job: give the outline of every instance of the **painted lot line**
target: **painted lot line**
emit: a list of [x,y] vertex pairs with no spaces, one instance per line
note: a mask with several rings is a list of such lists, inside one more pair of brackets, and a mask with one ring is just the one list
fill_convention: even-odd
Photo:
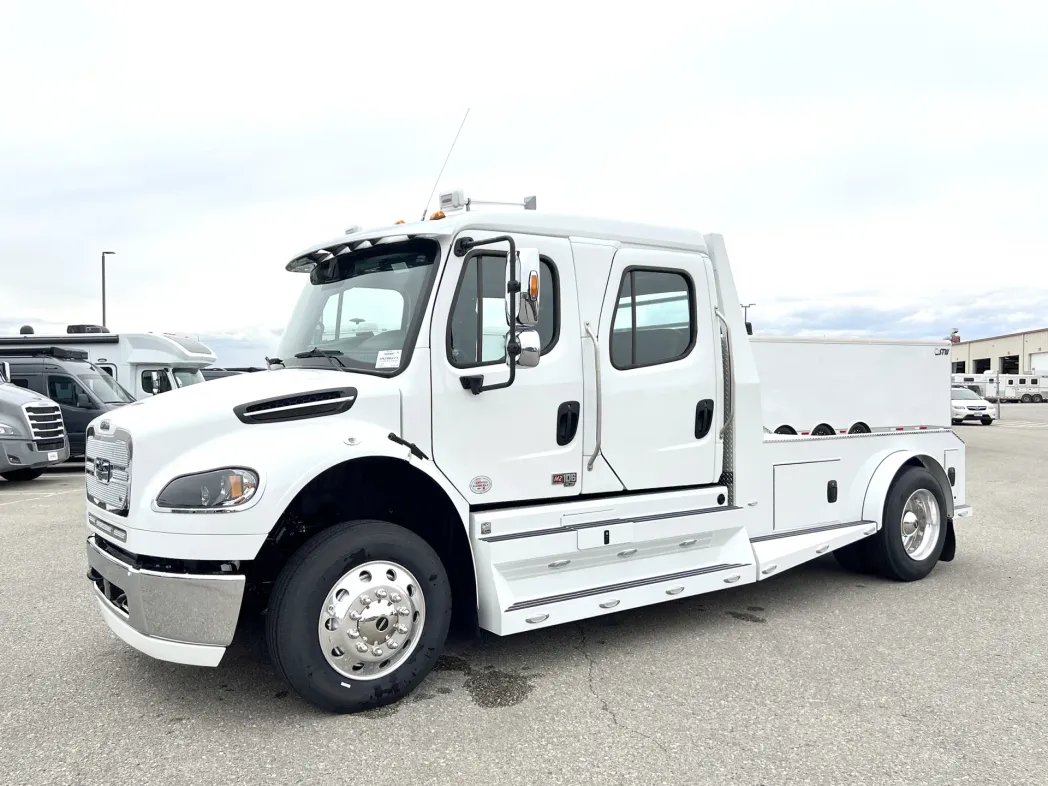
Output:
[[1048,429],[1048,421],[1034,421],[1012,420],[999,420],[994,423],[992,427],[1019,429],[1032,429],[1039,430]]

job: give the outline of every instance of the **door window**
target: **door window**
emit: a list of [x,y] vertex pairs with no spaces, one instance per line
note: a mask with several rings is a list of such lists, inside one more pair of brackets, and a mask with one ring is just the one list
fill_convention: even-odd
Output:
[[689,355],[695,340],[695,303],[692,282],[683,273],[639,268],[625,270],[620,286],[616,310],[613,316],[610,355],[613,366],[620,370],[635,369],[679,360]]
[[[505,358],[505,344],[509,328],[506,320],[505,293],[506,255],[474,254],[466,260],[456,293],[447,333],[448,359],[457,369],[504,362]],[[559,310],[557,276],[554,266],[547,258],[541,257],[541,266],[539,322],[536,326],[541,340],[542,354],[546,354],[557,342],[559,326]]]
[[29,383],[28,379],[15,377],[11,379],[12,384],[22,388],[29,389]]
[[70,376],[48,375],[48,397],[63,406],[85,409],[94,409],[94,405],[82,387]]

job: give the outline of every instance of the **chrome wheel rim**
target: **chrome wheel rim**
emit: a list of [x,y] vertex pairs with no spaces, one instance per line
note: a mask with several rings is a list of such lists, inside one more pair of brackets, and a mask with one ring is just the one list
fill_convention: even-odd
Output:
[[400,564],[388,561],[373,561],[355,567],[340,578],[327,593],[319,616],[318,633],[321,649],[328,664],[341,675],[353,680],[370,680],[380,678],[394,671],[409,657],[416,646],[425,622],[425,601],[418,580]]
[[904,506],[901,521],[901,537],[906,554],[915,561],[922,561],[931,554],[937,543],[941,527],[941,515],[938,501],[932,492],[926,489],[919,489],[911,494]]

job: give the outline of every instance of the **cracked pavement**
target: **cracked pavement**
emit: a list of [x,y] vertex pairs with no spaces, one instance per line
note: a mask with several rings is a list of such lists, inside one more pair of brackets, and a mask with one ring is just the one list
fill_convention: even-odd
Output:
[[[82,474],[52,474],[19,490],[0,483],[0,523],[7,547],[0,551],[0,740],[0,770],[4,784],[253,784],[358,783],[378,766],[383,782],[446,784],[764,784],[1020,784],[1041,782],[1048,763],[1048,603],[1043,571],[1048,558],[1043,512],[1048,505],[1048,429],[1001,428],[959,427],[968,448],[968,495],[977,515],[959,526],[957,559],[919,583],[898,584],[846,573],[829,557],[762,583],[502,639],[485,634],[473,640],[454,640],[435,671],[409,700],[359,716],[329,717],[303,704],[276,679],[267,661],[261,627],[246,628],[219,669],[196,669],[153,661],[123,646],[99,620],[84,577]],[[1048,405],[1005,406],[1005,419],[1048,421]]]

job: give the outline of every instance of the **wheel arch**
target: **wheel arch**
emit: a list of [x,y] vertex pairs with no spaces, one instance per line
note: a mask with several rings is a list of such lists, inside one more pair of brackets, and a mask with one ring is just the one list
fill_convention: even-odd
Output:
[[303,476],[284,496],[282,511],[251,566],[249,581],[264,599],[290,556],[313,536],[342,521],[369,518],[384,520],[402,526],[423,538],[435,549],[447,571],[453,594],[456,623],[472,628],[476,625],[478,606],[476,566],[468,528],[469,516],[468,505],[430,460],[413,458],[409,450],[391,442],[389,452],[376,452],[339,461],[321,463]]
[[865,491],[862,509],[862,519],[877,522],[879,529],[883,524],[883,512],[888,493],[894,480],[908,467],[923,467],[931,473],[941,488],[946,504],[946,515],[948,522],[952,521],[955,512],[953,493],[946,471],[936,459],[926,454],[905,450],[901,450],[889,454],[883,458],[874,471]]

